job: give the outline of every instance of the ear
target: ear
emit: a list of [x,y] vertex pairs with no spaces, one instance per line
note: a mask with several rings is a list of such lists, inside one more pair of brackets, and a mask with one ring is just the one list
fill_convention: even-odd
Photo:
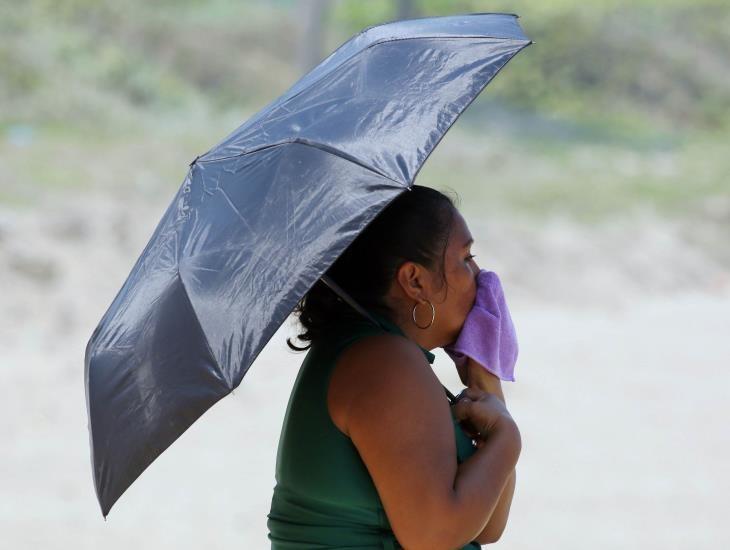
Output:
[[430,272],[421,265],[415,262],[407,261],[402,264],[399,268],[396,275],[396,281],[408,298],[416,301],[420,301],[429,298],[432,294],[432,278]]

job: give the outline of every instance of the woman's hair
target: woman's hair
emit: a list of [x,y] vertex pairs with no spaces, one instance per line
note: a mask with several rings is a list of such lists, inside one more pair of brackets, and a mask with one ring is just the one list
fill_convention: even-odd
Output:
[[[413,261],[439,274],[443,285],[446,281],[445,272],[445,254],[458,200],[455,192],[453,198],[430,187],[413,185],[410,190],[401,193],[364,229],[330,267],[326,274],[364,308],[391,319],[395,316],[385,302],[385,298],[400,266],[407,261]],[[296,351],[304,351],[321,338],[350,320],[362,320],[363,316],[319,279],[293,309],[305,331],[296,337],[311,344],[298,348],[287,337],[287,346]]]

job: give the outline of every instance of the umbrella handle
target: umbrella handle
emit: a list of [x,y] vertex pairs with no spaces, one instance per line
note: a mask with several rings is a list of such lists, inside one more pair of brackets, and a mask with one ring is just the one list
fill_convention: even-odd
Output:
[[[338,285],[327,275],[323,275],[319,278],[338,295],[357,311],[370,320],[378,326],[386,330],[380,323],[352,298]],[[455,403],[456,397],[442,384],[448,399],[452,405]]]

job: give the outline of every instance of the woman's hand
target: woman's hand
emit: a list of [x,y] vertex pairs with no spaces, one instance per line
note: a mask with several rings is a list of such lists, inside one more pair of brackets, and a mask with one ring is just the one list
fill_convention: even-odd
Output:
[[477,445],[479,448],[489,434],[504,424],[511,424],[516,425],[505,405],[497,396],[473,387],[466,387],[459,395],[456,402],[452,407],[456,418],[460,421],[465,433],[470,437],[477,440]]

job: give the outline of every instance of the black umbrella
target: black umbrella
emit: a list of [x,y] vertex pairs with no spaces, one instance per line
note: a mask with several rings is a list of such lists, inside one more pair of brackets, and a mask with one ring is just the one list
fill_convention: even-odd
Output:
[[[397,21],[364,29],[341,46],[276,100],[264,108],[217,145],[193,161],[185,179],[124,284],[89,339],[85,354],[85,380],[94,484],[104,517],[130,484],[204,412],[238,386],[255,358],[300,300],[364,228],[399,194],[409,189],[425,160],[456,119],[513,55],[532,43],[523,33],[514,14],[484,14],[480,13]],[[361,309],[328,278],[324,281],[356,308]]]

